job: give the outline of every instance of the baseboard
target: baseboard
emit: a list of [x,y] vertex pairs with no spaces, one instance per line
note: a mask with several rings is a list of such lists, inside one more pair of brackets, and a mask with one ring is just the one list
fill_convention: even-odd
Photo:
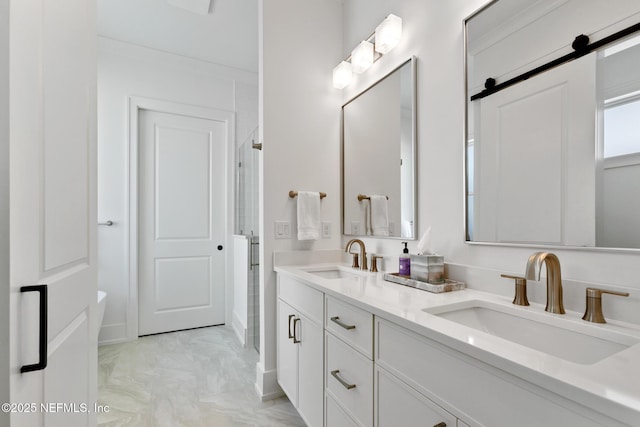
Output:
[[232,328],[236,335],[240,343],[244,347],[246,347],[248,342],[247,329],[240,319],[234,311],[232,317]]
[[277,373],[276,369],[265,372],[259,362],[256,365],[256,378],[255,389],[256,393],[261,400],[262,401],[267,401],[281,397],[285,395],[283,391],[280,387],[277,381]]
[[129,341],[127,334],[127,329],[125,323],[116,324],[103,325],[100,330],[99,334],[99,338],[98,344],[100,345],[120,343]]

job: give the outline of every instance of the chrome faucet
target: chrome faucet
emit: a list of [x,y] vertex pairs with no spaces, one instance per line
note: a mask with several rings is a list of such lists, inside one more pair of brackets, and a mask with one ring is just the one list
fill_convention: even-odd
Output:
[[[367,258],[365,245],[363,241],[359,239],[352,239],[346,244],[345,252],[350,253],[351,248],[354,243],[359,244],[360,248],[360,257],[362,260],[362,265],[359,269],[367,271],[368,269],[367,262]],[[354,263],[352,267],[357,268],[358,265],[356,261],[357,254],[354,254]]]
[[525,276],[526,280],[539,280],[542,264],[545,263],[547,271],[547,299],[545,311],[558,314],[564,314],[562,284],[560,262],[557,256],[553,253],[539,252],[530,256],[527,262]]

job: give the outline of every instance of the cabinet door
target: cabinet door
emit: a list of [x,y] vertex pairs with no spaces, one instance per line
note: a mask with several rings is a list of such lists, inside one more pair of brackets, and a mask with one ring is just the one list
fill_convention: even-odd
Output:
[[323,423],[323,345],[323,329],[321,325],[313,322],[307,317],[300,315],[300,320],[296,322],[295,332],[298,349],[298,410],[309,427],[322,427]]
[[379,368],[376,368],[376,380],[377,384],[376,391],[376,427],[414,426],[455,427],[457,421],[455,417],[390,374]]
[[298,317],[293,308],[283,301],[278,298],[277,307],[277,374],[278,382],[294,406],[298,407],[298,347],[289,336],[293,333],[294,321]]

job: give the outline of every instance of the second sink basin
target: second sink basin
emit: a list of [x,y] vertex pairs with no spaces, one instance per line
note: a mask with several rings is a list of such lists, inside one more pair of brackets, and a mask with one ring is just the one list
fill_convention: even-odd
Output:
[[575,363],[592,364],[621,351],[639,342],[638,338],[632,336],[604,330],[587,324],[583,325],[543,313],[532,312],[481,300],[473,300],[422,310],[428,313],[501,338]]
[[306,269],[307,272],[318,276],[323,278],[332,279],[349,279],[362,277],[363,273],[358,273],[358,270],[349,269],[339,266],[328,266],[324,267],[317,267]]

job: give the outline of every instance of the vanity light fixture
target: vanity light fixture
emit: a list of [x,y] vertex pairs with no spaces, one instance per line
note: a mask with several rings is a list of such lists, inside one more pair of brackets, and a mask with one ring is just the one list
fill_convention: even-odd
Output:
[[368,41],[361,41],[354,49],[351,54],[351,61],[353,72],[360,74],[370,67],[374,61],[374,45]]
[[383,55],[392,50],[400,42],[402,31],[402,19],[396,15],[390,14],[383,21],[367,39],[360,42],[347,58],[339,64],[333,70],[333,86],[337,89],[342,89],[347,86],[350,82],[354,73],[362,73]]
[[379,24],[375,31],[375,50],[382,54],[386,54],[398,44],[401,38],[402,32],[402,19],[395,15],[391,14],[385,18],[381,24]]

